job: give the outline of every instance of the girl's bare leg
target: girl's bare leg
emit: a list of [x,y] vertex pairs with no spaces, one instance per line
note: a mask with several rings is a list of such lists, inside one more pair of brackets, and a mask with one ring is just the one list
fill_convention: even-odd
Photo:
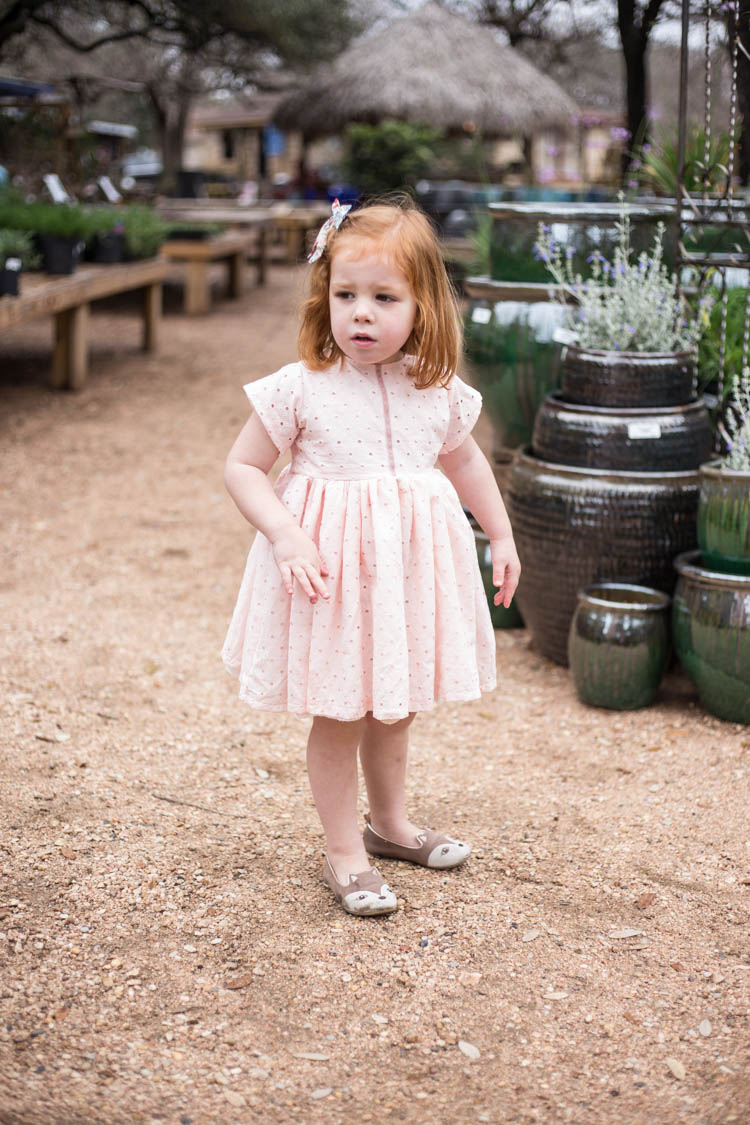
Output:
[[408,748],[408,729],[413,719],[414,713],[394,724],[381,723],[368,714],[365,719],[359,750],[368,795],[372,827],[381,835],[394,842],[408,846],[417,845],[416,833],[421,829],[409,820],[406,811],[405,785]]
[[357,750],[366,721],[342,722],[319,716],[314,718],[307,745],[307,767],[313,797],[325,831],[327,856],[339,881],[346,882],[347,876],[367,870],[372,864],[364,848],[357,815],[358,780]]

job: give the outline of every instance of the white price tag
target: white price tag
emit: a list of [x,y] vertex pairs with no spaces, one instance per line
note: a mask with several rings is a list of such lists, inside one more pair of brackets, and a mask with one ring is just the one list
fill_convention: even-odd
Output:
[[661,435],[661,428],[658,422],[651,420],[634,421],[628,424],[628,437],[635,440],[640,439],[658,439]]

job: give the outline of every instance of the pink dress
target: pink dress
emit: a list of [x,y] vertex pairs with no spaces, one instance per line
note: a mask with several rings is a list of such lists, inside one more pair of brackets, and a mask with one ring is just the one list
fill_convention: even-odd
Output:
[[416,389],[408,374],[410,357],[388,365],[355,365],[348,360],[323,371],[310,371],[299,361],[243,388],[279,453],[291,450],[291,464],[280,473],[274,491],[316,544],[329,572],[326,581],[331,597],[311,604],[296,582],[291,596],[284,590],[269,541],[259,531],[252,545],[222,655],[227,669],[240,678],[240,698],[255,708],[354,720],[371,711],[376,719],[393,722],[443,701],[470,700],[495,687],[495,642],[472,531],[453,485],[436,466],[437,455],[453,450],[468,436],[480,413],[482,396],[455,376],[447,388]]

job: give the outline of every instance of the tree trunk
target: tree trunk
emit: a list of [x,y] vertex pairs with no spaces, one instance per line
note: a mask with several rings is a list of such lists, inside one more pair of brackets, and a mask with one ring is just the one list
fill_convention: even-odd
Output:
[[739,132],[737,156],[737,174],[743,186],[750,184],[750,57],[750,0],[740,0],[738,26],[735,27],[734,11],[731,7],[727,10],[727,27],[731,46],[735,35],[739,34],[739,45],[737,75],[737,106],[739,121]]
[[192,91],[182,89],[177,93],[170,91],[169,97],[162,99],[157,88],[149,85],[149,93],[156,120],[163,165],[160,187],[167,194],[174,193],[182,163],[187,117],[193,97]]
[[623,43],[623,51],[626,79],[626,125],[629,135],[622,152],[621,163],[621,173],[624,182],[633,159],[633,149],[645,142],[648,130],[648,99],[646,57],[646,44],[638,31],[634,31]]

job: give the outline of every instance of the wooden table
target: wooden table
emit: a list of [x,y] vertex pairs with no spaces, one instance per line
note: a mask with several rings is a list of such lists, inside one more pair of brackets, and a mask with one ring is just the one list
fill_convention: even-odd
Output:
[[213,202],[205,200],[174,200],[161,203],[158,208],[159,214],[168,220],[201,223],[215,223],[230,227],[244,229],[255,227],[265,230],[272,229],[279,232],[284,240],[286,260],[292,262],[301,260],[306,255],[306,240],[309,232],[316,232],[332,211],[328,203],[317,201],[299,205],[280,201],[266,206],[246,206],[219,201]]
[[[250,232],[232,231],[203,240],[169,239],[162,245],[161,254],[169,260],[186,263],[185,309],[188,315],[204,314],[210,310],[210,286],[209,271],[213,262],[227,262],[230,297],[237,298],[242,294],[245,262],[249,250],[255,246],[257,236]],[[265,227],[261,226],[257,233],[258,251],[258,284],[263,284],[265,280],[266,255],[265,250]]]
[[24,273],[21,278],[21,296],[0,298],[0,331],[45,316],[55,316],[56,334],[50,385],[56,389],[79,389],[85,381],[88,371],[88,331],[90,303],[101,298],[141,288],[144,294],[142,347],[147,352],[156,351],[162,311],[162,285],[169,271],[168,262],[160,257],[120,265],[82,265],[70,276],[59,277]]

